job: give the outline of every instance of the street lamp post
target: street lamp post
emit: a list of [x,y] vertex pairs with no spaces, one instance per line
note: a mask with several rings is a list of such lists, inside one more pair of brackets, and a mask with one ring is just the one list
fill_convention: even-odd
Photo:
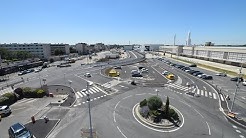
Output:
[[65,85],[66,83],[65,77],[66,73],[64,73],[64,81]]
[[155,89],[155,90],[157,94],[157,97],[159,92],[158,89]]
[[40,77],[40,73],[38,71],[39,76],[40,86],[42,88],[41,78]]
[[242,65],[241,63],[241,68],[239,70],[238,79],[236,85],[236,89],[234,94],[232,103],[231,108],[231,112],[233,112],[233,108],[236,95],[236,94],[238,90],[240,81],[240,77],[242,73],[241,70],[242,72]]
[[87,82],[87,88],[86,86],[87,92],[87,97],[89,112],[89,117],[90,131],[90,138],[93,138],[92,131],[92,125],[91,116],[90,103],[90,96],[88,92],[90,84],[91,85],[92,85],[92,81],[91,83],[89,82]]

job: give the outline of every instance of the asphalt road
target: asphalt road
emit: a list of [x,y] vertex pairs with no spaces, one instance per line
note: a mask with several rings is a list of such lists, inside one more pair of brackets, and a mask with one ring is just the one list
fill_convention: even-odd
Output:
[[[102,67],[98,67],[87,65],[81,66],[81,61],[77,62],[68,68],[63,68],[51,67],[46,69],[39,73],[32,73],[23,76],[25,82],[17,85],[17,87],[29,86],[38,87],[43,84],[63,84],[74,88],[76,97],[76,103],[71,107],[55,107],[51,109],[41,104],[44,101],[50,102],[48,98],[34,99],[29,103],[25,101],[15,105],[11,108],[16,108],[11,116],[4,119],[0,124],[0,133],[7,137],[7,129],[9,125],[20,120],[24,123],[31,118],[25,114],[34,114],[41,110],[42,116],[47,115],[54,119],[62,119],[48,138],[63,138],[72,137],[77,138],[81,137],[81,128],[89,128],[88,107],[87,98],[82,90],[86,88],[87,80],[91,81],[99,85],[93,85],[88,87],[90,94],[92,118],[93,127],[97,132],[98,137],[103,138],[130,138],[169,137],[179,137],[183,138],[198,137],[211,137],[216,138],[220,137],[229,138],[242,138],[246,136],[245,130],[233,125],[226,120],[220,110],[219,104],[220,96],[205,82],[167,65],[155,59],[148,59],[147,62],[142,62],[138,64],[123,66],[121,70],[122,80],[117,80],[110,78],[104,76],[101,72]],[[142,100],[156,94],[161,97],[165,102],[166,96],[170,96],[170,104],[179,109],[184,117],[184,123],[181,128],[173,132],[157,132],[142,125],[133,117],[132,110],[133,106]],[[143,74],[145,75],[137,80],[141,83],[155,83],[159,82],[165,84],[165,87],[150,87],[134,86],[129,83],[129,80],[136,79],[130,76],[130,71],[140,66],[144,66],[149,69],[149,73]],[[167,79],[160,74],[163,70],[168,70],[174,73],[179,78],[174,82],[169,84]],[[116,90],[116,93],[107,93],[99,86],[110,87]],[[129,52],[130,58],[137,58],[142,56],[141,54]],[[197,91],[201,92],[196,96],[192,96],[187,93]],[[92,78],[88,78],[83,75],[87,72],[91,74]],[[16,76],[12,80],[21,80],[20,76]],[[187,87],[187,81],[193,87]],[[43,78],[47,79],[44,83]],[[23,110],[24,106],[27,109]],[[39,80],[39,74],[41,79]]]

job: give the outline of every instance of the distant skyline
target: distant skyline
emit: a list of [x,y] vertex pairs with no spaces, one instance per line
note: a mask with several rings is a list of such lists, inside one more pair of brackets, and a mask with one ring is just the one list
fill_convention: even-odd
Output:
[[176,34],[176,45],[185,45],[189,30],[191,33],[191,44],[204,44],[209,40],[217,45],[222,44],[234,45],[237,44],[242,45],[246,44],[246,0],[231,1],[219,0],[129,0],[35,0],[8,0],[6,1],[0,1],[0,43],[61,43],[74,44],[83,42],[91,44],[95,43],[116,44],[130,44],[173,44],[174,35]]

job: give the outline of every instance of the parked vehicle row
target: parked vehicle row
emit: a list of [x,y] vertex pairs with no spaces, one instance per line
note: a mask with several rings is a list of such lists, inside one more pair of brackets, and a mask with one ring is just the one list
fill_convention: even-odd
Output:
[[190,74],[194,76],[196,76],[200,78],[208,80],[212,80],[214,78],[210,75],[208,75],[200,71],[192,69],[191,67],[197,67],[197,65],[195,64],[191,64],[190,66],[186,66],[178,64],[173,63],[168,60],[166,60],[162,58],[157,60],[160,60],[169,65],[179,69]]

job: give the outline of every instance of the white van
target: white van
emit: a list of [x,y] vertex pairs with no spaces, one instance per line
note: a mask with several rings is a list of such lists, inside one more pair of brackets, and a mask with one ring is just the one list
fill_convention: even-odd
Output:
[[6,115],[11,113],[11,108],[9,106],[5,105],[4,106],[0,106],[0,115]]

